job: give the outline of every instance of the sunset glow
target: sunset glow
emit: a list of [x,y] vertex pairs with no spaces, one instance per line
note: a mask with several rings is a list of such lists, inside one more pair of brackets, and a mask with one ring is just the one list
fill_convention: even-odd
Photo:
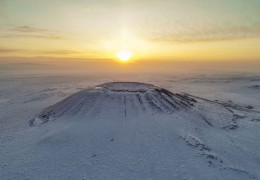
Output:
[[134,54],[135,60],[162,61],[237,61],[260,60],[260,16],[259,12],[260,4],[258,0],[247,1],[241,0],[220,1],[202,0],[195,1],[185,0],[172,1],[168,0],[162,2],[158,0],[144,1],[128,0],[120,2],[112,0],[95,2],[78,0],[74,1],[50,1],[15,0],[11,1],[3,0],[0,3],[0,58],[3,59],[15,57],[20,58],[35,58],[39,57],[52,58],[78,58],[87,60],[115,60],[115,55],[122,61],[128,61],[133,54],[129,52],[123,52],[122,45],[126,45]]
[[129,51],[125,50],[123,51],[121,51],[116,54],[117,58],[121,61],[125,62],[129,60],[130,60],[130,59],[133,55],[133,53]]
[[59,180],[76,179],[139,179],[183,179],[260,180],[260,123],[260,0],[0,0],[0,180],[41,179]]

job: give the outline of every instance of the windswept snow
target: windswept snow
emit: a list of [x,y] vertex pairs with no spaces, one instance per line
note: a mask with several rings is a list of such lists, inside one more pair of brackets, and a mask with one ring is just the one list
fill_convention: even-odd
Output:
[[[15,117],[14,120],[27,118],[26,122],[22,121],[16,125],[25,127],[11,133],[7,121],[2,128],[3,137],[0,142],[1,147],[0,166],[0,179],[143,179],[260,179],[260,154],[259,109],[223,99],[211,99],[206,96],[193,95],[189,89],[184,93],[170,91],[164,88],[149,84],[133,82],[112,82],[85,88],[81,86],[71,87],[73,94],[69,95],[68,90],[62,86],[44,88],[40,90],[36,89],[32,92],[24,91],[25,97],[20,98],[21,105],[17,107],[13,104],[18,110],[20,106],[32,107],[23,112],[23,117]],[[33,108],[29,103],[34,103],[38,108],[37,112],[31,112]],[[1,114],[0,118],[3,123],[5,116],[10,118],[11,114]],[[1,107],[6,108],[14,102],[11,98],[7,104]]]

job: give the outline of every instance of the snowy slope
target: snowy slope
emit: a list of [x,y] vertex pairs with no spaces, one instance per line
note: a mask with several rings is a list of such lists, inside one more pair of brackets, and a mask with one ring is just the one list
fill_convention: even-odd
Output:
[[[0,174],[5,179],[260,179],[260,162],[259,123],[255,123],[260,113],[247,107],[205,99],[187,94],[177,94],[156,86],[140,83],[128,83],[120,82],[102,84],[89,89],[85,89],[68,97],[56,104],[45,109],[28,123],[29,128],[19,133],[20,139],[5,143],[1,153],[0,161],[4,162]],[[253,121],[247,117],[255,117]]]

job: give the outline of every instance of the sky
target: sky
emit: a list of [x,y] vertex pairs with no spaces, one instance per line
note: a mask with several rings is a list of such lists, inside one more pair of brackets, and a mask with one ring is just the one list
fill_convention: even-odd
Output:
[[156,61],[160,60],[175,61],[260,61],[260,0],[141,0],[36,0],[0,0],[0,60],[18,58],[41,59],[45,58],[70,59],[80,59],[85,61],[116,60],[116,53],[126,49],[132,52],[134,61]]

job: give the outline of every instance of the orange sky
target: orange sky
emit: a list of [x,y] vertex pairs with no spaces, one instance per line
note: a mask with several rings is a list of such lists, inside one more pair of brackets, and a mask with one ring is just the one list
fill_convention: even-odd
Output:
[[132,61],[165,61],[260,61],[260,2],[256,0],[247,1],[241,0],[232,0],[228,1],[222,0],[177,0],[173,1],[145,0],[141,2],[136,0],[126,0],[122,1],[110,0],[96,2],[79,0],[72,1],[64,0],[48,0],[44,1],[28,0],[0,0],[0,60],[16,58],[32,57],[63,58],[71,59],[76,58],[88,60],[116,60],[116,54],[125,48],[134,54]]

